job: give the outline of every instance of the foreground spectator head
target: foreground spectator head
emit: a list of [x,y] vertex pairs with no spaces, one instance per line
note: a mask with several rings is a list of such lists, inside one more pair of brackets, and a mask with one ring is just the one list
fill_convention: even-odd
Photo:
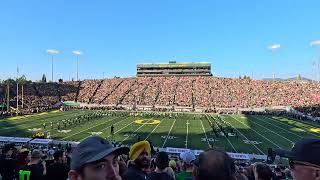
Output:
[[273,176],[273,173],[271,169],[268,165],[261,163],[256,163],[254,166],[254,174],[255,180],[271,180]]
[[136,143],[131,147],[129,155],[130,160],[133,160],[136,165],[140,168],[148,168],[149,166],[151,155],[151,149],[150,145],[148,141],[141,141]]
[[10,157],[13,153],[13,152],[15,149],[15,145],[12,143],[8,144],[6,144],[3,149],[2,151],[2,155],[3,154]]
[[166,152],[159,152],[156,157],[156,167],[160,169],[161,170],[163,170],[168,167],[169,163],[169,158]]
[[312,138],[304,138],[296,143],[292,149],[291,151],[281,150],[280,149],[276,150],[276,154],[280,155],[281,157],[285,157],[289,158],[289,164],[292,171],[293,179],[296,180],[320,180],[320,139]]
[[220,150],[214,149],[209,149],[199,155],[199,157],[195,160],[194,165],[193,175],[195,180],[235,180],[235,165],[233,159],[225,152]]
[[55,152],[54,152],[53,156],[55,161],[57,162],[64,163],[66,162],[66,155],[64,151],[60,150],[59,150]]
[[113,147],[109,142],[102,138],[98,136],[91,136],[80,143],[74,150],[72,156],[71,165],[71,169],[68,175],[70,180],[103,180],[112,180],[120,180],[121,178],[119,174],[118,157],[119,155],[128,153],[130,148],[122,147]]
[[32,151],[31,155],[31,159],[37,160],[42,158],[43,156],[43,154],[40,150],[36,149]]

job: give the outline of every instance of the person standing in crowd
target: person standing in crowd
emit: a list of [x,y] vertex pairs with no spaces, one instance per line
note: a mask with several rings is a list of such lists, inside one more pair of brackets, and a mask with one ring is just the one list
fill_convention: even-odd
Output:
[[268,165],[262,163],[259,163],[255,164],[253,168],[255,180],[272,180],[273,174],[272,170],[271,169]]
[[289,164],[290,168],[292,171],[293,180],[320,180],[320,139],[316,138],[304,138],[297,142],[296,142],[294,146],[291,151],[281,150],[283,149],[278,149],[276,150],[276,154],[282,157],[285,157],[289,159]]
[[225,152],[220,150],[214,149],[208,149],[200,154],[198,158],[194,161],[193,178],[195,180],[236,180],[235,177],[235,164],[232,158]]
[[166,152],[160,152],[156,155],[155,164],[156,162],[156,167],[155,171],[150,173],[149,176],[150,180],[174,180],[174,178],[169,175],[166,171],[167,166],[168,168],[169,162],[169,158]]
[[186,180],[184,179],[192,177],[193,167],[193,162],[197,159],[192,151],[188,151],[180,154],[180,158],[182,159],[183,163],[182,162],[183,170],[185,170],[177,174],[176,175],[176,180]]
[[4,147],[0,156],[0,173],[2,177],[2,180],[11,180],[14,178],[15,172],[14,173],[15,167],[15,162],[12,156],[13,156],[14,151],[15,149],[14,144],[6,144]]
[[80,142],[74,150],[72,154],[71,169],[68,174],[69,180],[122,180],[119,174],[119,170],[118,159],[119,155],[126,154],[129,152],[129,148],[125,147],[114,147],[107,141],[103,138],[98,136],[92,136]]
[[151,149],[150,145],[148,141],[142,141],[135,143],[130,150],[129,157],[131,161],[128,166],[127,177],[128,180],[148,180],[149,178],[147,174],[144,170],[148,168],[149,168],[149,166],[151,158]]
[[29,163],[23,168],[21,169],[23,170],[32,172],[30,174],[30,180],[42,180],[44,176],[46,173],[46,166],[45,161],[42,161],[42,159],[43,155],[41,151],[37,149],[36,149],[32,151],[31,155],[31,159]]
[[54,163],[48,166],[47,169],[46,180],[66,180],[68,177],[69,168],[66,164],[66,155],[64,151],[60,150],[57,150],[53,155],[54,159]]

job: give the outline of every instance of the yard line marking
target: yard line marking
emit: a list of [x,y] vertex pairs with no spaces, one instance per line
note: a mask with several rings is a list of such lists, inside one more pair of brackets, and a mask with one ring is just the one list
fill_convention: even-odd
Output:
[[[105,124],[117,118],[113,118],[111,119],[110,119],[104,122],[98,124],[94,126],[92,126],[88,128],[78,132],[70,135],[62,138],[63,139],[65,139],[73,136],[81,133],[86,131],[90,129],[92,129],[103,124]],[[56,134],[58,134],[57,132]]]
[[[118,121],[118,122],[107,127],[101,130],[101,132],[103,132],[107,129],[111,127],[112,125],[116,125],[129,118],[130,117],[128,117],[120,121]],[[80,140],[81,141],[85,139],[90,136],[90,135]]]
[[[258,123],[251,121],[251,123],[255,124],[273,133],[281,137],[290,142],[294,144],[294,142],[279,134],[271,130],[270,129],[263,126]],[[252,117],[255,119],[258,119],[254,117]]]
[[[123,129],[134,123],[134,121],[132,121],[132,122],[123,127],[114,133],[114,135],[121,131]],[[108,139],[111,135],[108,135],[110,136],[107,136]]]
[[187,124],[186,122],[187,127],[187,131],[185,143],[185,147],[187,150],[188,139],[189,127],[188,129],[189,123],[189,118],[187,118]]
[[[133,134],[138,131],[138,130],[146,125],[146,123],[143,124],[139,126],[141,127],[137,128],[134,132],[130,133]],[[122,140],[121,143],[122,143],[131,136],[128,136]],[[147,122],[148,123],[150,120],[147,121]]]
[[169,131],[163,144],[162,147],[163,148],[168,138],[168,137],[170,134],[175,123],[177,119],[175,119]]
[[[236,128],[233,127],[235,126],[233,126],[228,122],[223,120],[223,118],[221,118],[221,120],[228,124],[234,129],[248,141],[251,141],[249,139]],[[252,145],[260,152],[264,155],[266,155],[263,151],[254,144],[250,144]],[[234,117],[230,116],[228,117],[232,117],[232,118]]]
[[[275,125],[266,121],[263,120],[259,118],[255,118],[257,119],[268,124],[281,129],[287,132],[296,136],[300,138],[304,138],[303,137],[286,129],[283,128]],[[267,118],[263,116],[265,120]],[[270,119],[274,121],[276,120]]]
[[247,125],[237,119],[233,117],[232,118],[234,119],[247,127],[251,130],[254,131],[254,132],[268,141],[279,148],[282,149],[281,147],[272,141],[265,137],[255,130],[251,128]]
[[[227,137],[225,135],[225,137],[235,152],[237,152],[237,151],[233,145]],[[221,126],[220,122],[217,121],[220,126]]]
[[163,121],[165,120],[163,119],[162,119],[159,124],[158,123],[155,127],[148,135],[144,140],[147,140],[151,135],[157,128],[162,122]]
[[[287,126],[289,126],[295,128],[299,128],[305,130],[305,132],[311,135],[318,137],[320,137],[320,136],[317,135],[309,132],[307,128],[301,127],[297,127],[290,124],[287,124],[278,119],[271,117],[273,118],[271,118],[264,116],[265,117],[274,121],[278,122]],[[298,122],[300,123],[301,123],[303,122]],[[290,120],[289,118],[288,120]],[[294,121],[296,120],[292,120]],[[296,121],[297,122],[299,121]]]
[[205,134],[207,145],[208,143],[208,147],[210,147],[210,143],[209,143],[207,135],[203,125],[203,123],[201,119],[200,120],[204,134]]

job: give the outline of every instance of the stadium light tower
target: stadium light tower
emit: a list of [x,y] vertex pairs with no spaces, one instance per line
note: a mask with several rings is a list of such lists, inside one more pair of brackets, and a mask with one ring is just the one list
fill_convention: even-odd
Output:
[[[319,54],[318,63],[315,59],[315,62],[312,64],[315,66],[316,72],[316,77],[315,77],[319,84],[320,80],[320,56]],[[310,42],[310,46],[317,47],[319,48],[319,53],[320,51],[320,40],[315,40]]]
[[53,73],[54,75],[53,70],[53,59],[55,54],[59,54],[59,51],[57,50],[52,49],[48,49],[45,51],[51,55],[52,65],[51,69],[52,68],[51,70],[52,72],[51,71],[52,75],[52,82],[54,78],[54,77]]
[[77,72],[77,81],[79,81],[78,74],[78,68],[79,60],[79,56],[83,54],[82,52],[78,50],[75,50],[71,52],[75,55],[76,55],[77,64],[76,68]]
[[274,55],[277,49],[278,49],[282,46],[279,44],[273,44],[269,46],[268,45],[268,49],[272,52],[273,56],[273,61],[272,59],[273,68],[272,66],[273,72],[273,80],[275,80],[275,64]]

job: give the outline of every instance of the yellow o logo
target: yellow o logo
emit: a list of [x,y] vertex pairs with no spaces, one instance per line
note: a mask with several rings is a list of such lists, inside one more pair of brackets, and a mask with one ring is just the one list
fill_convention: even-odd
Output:
[[134,122],[137,124],[151,125],[155,125],[160,123],[162,121],[158,120],[135,120]]

